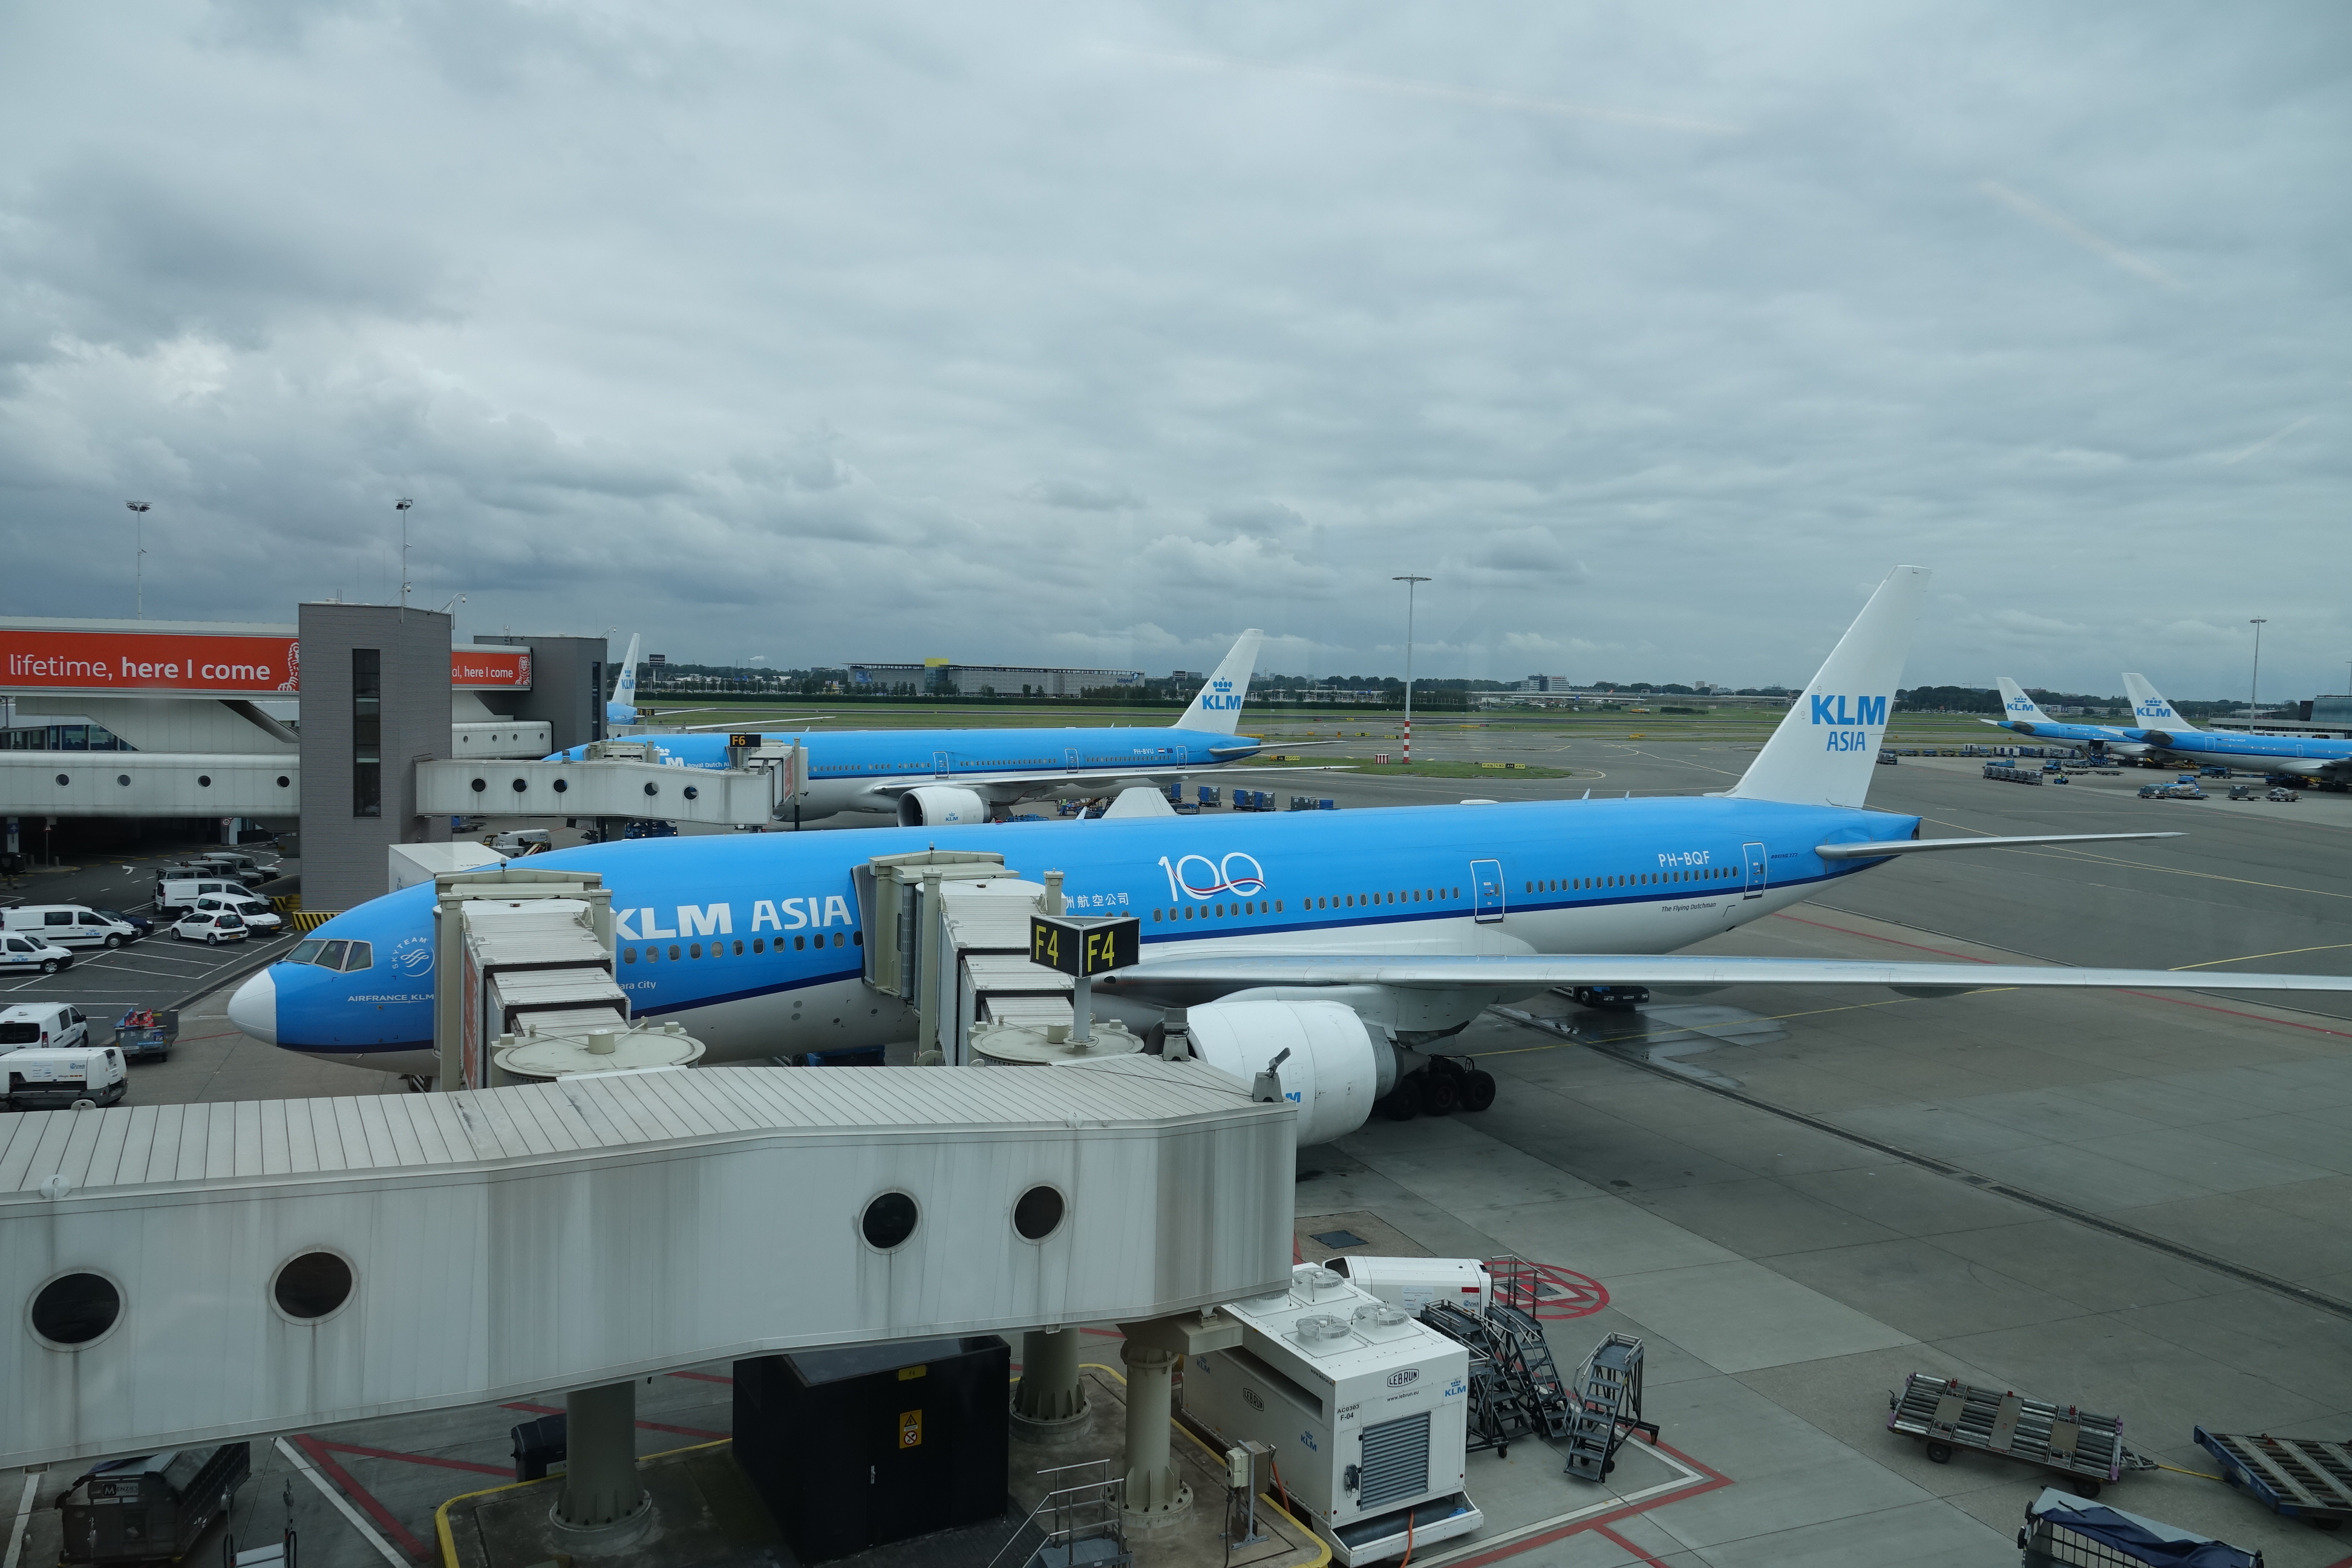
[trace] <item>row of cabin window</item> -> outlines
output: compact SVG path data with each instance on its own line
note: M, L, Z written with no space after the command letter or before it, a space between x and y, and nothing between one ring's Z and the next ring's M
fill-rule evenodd
M1524 883L1524 890L1530 892L1589 890L1634 885L1657 885L1672 882L1724 879L1738 876L1739 867L1724 866L1685 871L1630 874L1608 877L1556 879L1531 880Z
M713 958L726 955L730 944L720 942L710 942L707 954L703 942L687 943L682 956L680 944L669 944L667 957L670 960ZM833 931L831 946L863 945L862 931ZM659 962L663 954L658 945L647 944L643 951L646 963ZM622 949L623 963L639 963L639 949L630 947ZM755 938L750 942L750 951L756 955L768 950L768 939ZM809 939L804 933L793 938L793 951L806 951ZM731 943L732 954L740 957L746 952L746 942L737 938ZM774 939L774 951L780 953L785 950L783 937ZM816 947L826 946L824 933L817 935Z
M1358 894L1310 898L1303 901L1303 910L1368 908L1379 904L1413 903L1461 898L1459 888L1393 890L1381 893ZM1155 922L1199 920L1285 911L1285 900L1183 906L1166 910L1154 908L1151 918Z

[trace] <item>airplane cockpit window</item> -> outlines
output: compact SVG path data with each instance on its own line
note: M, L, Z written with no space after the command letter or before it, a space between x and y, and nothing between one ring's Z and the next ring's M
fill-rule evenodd
M352 942L348 944L349 952L341 966L345 973L369 970L373 966L372 943L365 942Z

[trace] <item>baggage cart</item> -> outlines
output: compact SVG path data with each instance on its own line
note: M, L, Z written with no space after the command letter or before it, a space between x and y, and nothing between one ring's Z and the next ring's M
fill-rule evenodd
M167 1058L176 1040L179 1023L179 1010L135 1007L126 1012L115 1026L115 1044L127 1058Z
M2202 1426L2192 1428L2193 1440L2220 1461L2225 1481L2282 1516L2303 1518L2326 1529L2340 1528L2347 1518L2352 1518L2352 1440L2338 1442L2208 1432Z
M2121 1441L2121 1418L2082 1412L2077 1405L2061 1405L1922 1373L1909 1373L1903 1391L1889 1394L1888 1430L1922 1440L1930 1461L1947 1463L1956 1449L1966 1448L2014 1459L2064 1476L2077 1496L2096 1498L2102 1486L2129 1471L2157 1468L2154 1461L2131 1452Z
M2263 1568L2263 1555L2147 1518L2045 1489L2028 1507L2017 1540L2025 1568Z

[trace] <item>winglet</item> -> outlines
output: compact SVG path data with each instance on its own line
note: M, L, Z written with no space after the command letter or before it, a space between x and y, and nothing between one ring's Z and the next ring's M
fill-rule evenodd
M1860 808L1864 805L1919 608L1931 574L1927 567L1897 565L1873 595L1729 795L1736 798Z
M1235 732L1240 711L1245 700L1264 633L1256 628L1245 630L1173 727L1230 734Z

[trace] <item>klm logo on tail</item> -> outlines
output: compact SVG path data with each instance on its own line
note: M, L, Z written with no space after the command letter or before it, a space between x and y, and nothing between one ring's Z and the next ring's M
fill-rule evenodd
M2030 698L2022 697L2007 701L2006 706L2008 710L2013 713L2029 715L2033 712L2035 705Z
M2136 704L2135 712L2138 717L2163 720L2172 719L2176 716L2168 704L2157 702Z
M1199 694L1198 703L1204 710L1237 710L1243 706L1244 698L1234 691L1234 684L1232 680L1220 679L1212 681L1207 689Z
M1885 727L1890 700L1886 696L1812 695L1809 695L1811 724L1831 729L1824 740L1825 752L1853 752L1870 749L1869 729Z

